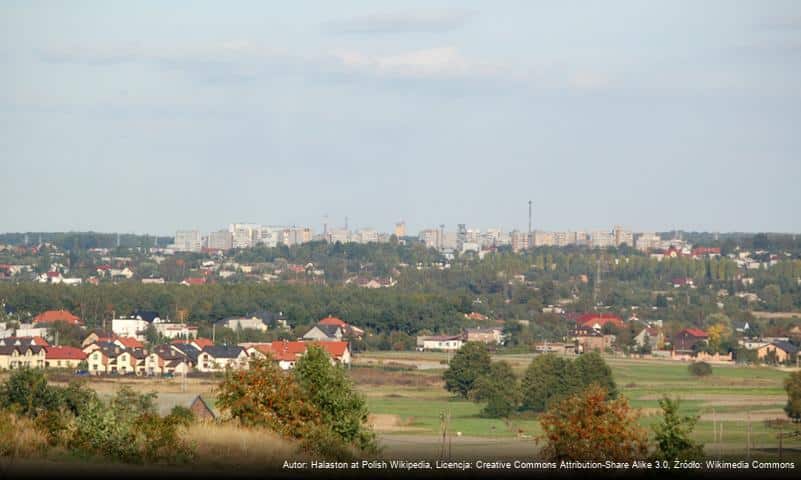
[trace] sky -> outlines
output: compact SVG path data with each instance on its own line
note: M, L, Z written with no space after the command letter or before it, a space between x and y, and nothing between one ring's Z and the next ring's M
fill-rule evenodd
M533 201L535 230L597 230L619 225L638 231L672 230L801 232L801 1L480 1L191 1L8 1L0 2L0 231L93 231L170 234L183 229L218 230L233 222L311 226L319 233L324 223L388 231L401 219L411 233L442 224L453 231L460 222L474 228L528 229L528 200Z

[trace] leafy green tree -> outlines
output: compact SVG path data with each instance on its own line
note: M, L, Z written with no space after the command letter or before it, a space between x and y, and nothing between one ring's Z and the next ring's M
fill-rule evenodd
M354 388L351 380L341 366L333 365L329 356L321 346L311 345L305 354L297 363L294 370L294 375L310 402L317 407L325 424L347 444L351 444L364 451L377 451L377 446L374 432L367 425L368 410L364 399Z
M692 440L692 433L698 420L698 416L683 416L679 414L680 408L679 398L674 400L666 396L658 401L662 412L661 422L652 425L657 445L656 458L663 460L688 459L697 459L703 457L703 445Z
M443 375L445 383L445 388L449 391L457 394L463 398L467 398L475 383L478 378L489 373L491 361L489 353L485 344L480 342L467 342L457 351Z
M801 371L796 371L784 380L784 388L787 393L788 400L784 408L787 415L795 422L801 422Z
M522 408L528 410L539 412L545 411L553 401L557 401L573 392L578 385L576 376L570 361L554 354L549 353L536 356L529 365L522 380L521 389Z
M599 385L606 391L610 398L616 398L618 394L617 387L612 375L611 369L598 352L590 352L580 355L573 363L574 371L582 386L588 386L594 383Z
M509 417L515 410L520 400L520 391L517 379L513 372L510 363L503 361L491 363L489 374L477 378L469 397L478 402L487 401L486 405L482 411L482 415L488 417Z
M62 400L58 390L48 386L44 371L37 369L23 368L13 372L0 387L0 405L5 408L15 408L20 414L32 417L43 411L58 409Z

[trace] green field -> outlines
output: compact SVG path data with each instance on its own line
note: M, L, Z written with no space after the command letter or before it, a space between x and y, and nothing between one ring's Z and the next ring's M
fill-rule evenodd
M658 399L665 395L681 398L683 413L702 416L695 430L696 438L706 444L706 453L718 456L736 456L746 453L750 424L751 453L758 457L775 458L778 442L775 430L766 425L765 420L786 417L782 410L787 398L781 382L789 373L766 367L713 366L713 375L703 378L692 377L687 368L687 364L662 360L639 360L619 358L607 358L620 391L634 407L642 409L641 423L647 427L659 419ZM356 383L367 398L371 412L381 417L376 427L389 442L394 435L428 437L441 435L442 415L450 415L450 431L465 436L500 440L539 435L538 421L530 416L509 421L483 418L479 415L482 405L455 398L445 391L438 380L444 366L433 367L448 356L442 353L381 352L362 355L357 362L358 367L386 371L387 378L402 372L405 384L394 384L388 380L382 385ZM517 373L522 374L532 355L497 355L493 358L511 362ZM785 456L801 457L801 440L784 440ZM722 430L722 440L713 433L713 425ZM416 362L425 366L420 371L411 366Z

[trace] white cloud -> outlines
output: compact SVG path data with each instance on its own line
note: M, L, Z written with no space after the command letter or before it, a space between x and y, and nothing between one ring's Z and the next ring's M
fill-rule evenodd
M333 54L341 63L342 67L376 75L423 78L444 77L472 77L492 75L501 71L501 66L469 59L462 54L454 47L440 47L386 55L367 55L362 53L350 51L338 51Z
M452 30L463 26L475 13L465 9L421 9L398 12L379 13L343 20L329 22L323 25L326 30L334 33L361 34L429 32L440 32Z

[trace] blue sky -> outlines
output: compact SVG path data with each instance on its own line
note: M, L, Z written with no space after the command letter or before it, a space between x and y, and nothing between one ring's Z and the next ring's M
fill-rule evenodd
M441 2L437 1L203 2L1 2L0 9L0 171L2 175L0 231L83 230L170 233L181 228L217 229L235 221L320 226L326 213L330 223L390 230L394 221L405 219L411 231L436 225L527 228L527 200L535 204L535 227L548 230L609 228L616 223L638 230L801 231L801 3L794 1Z

